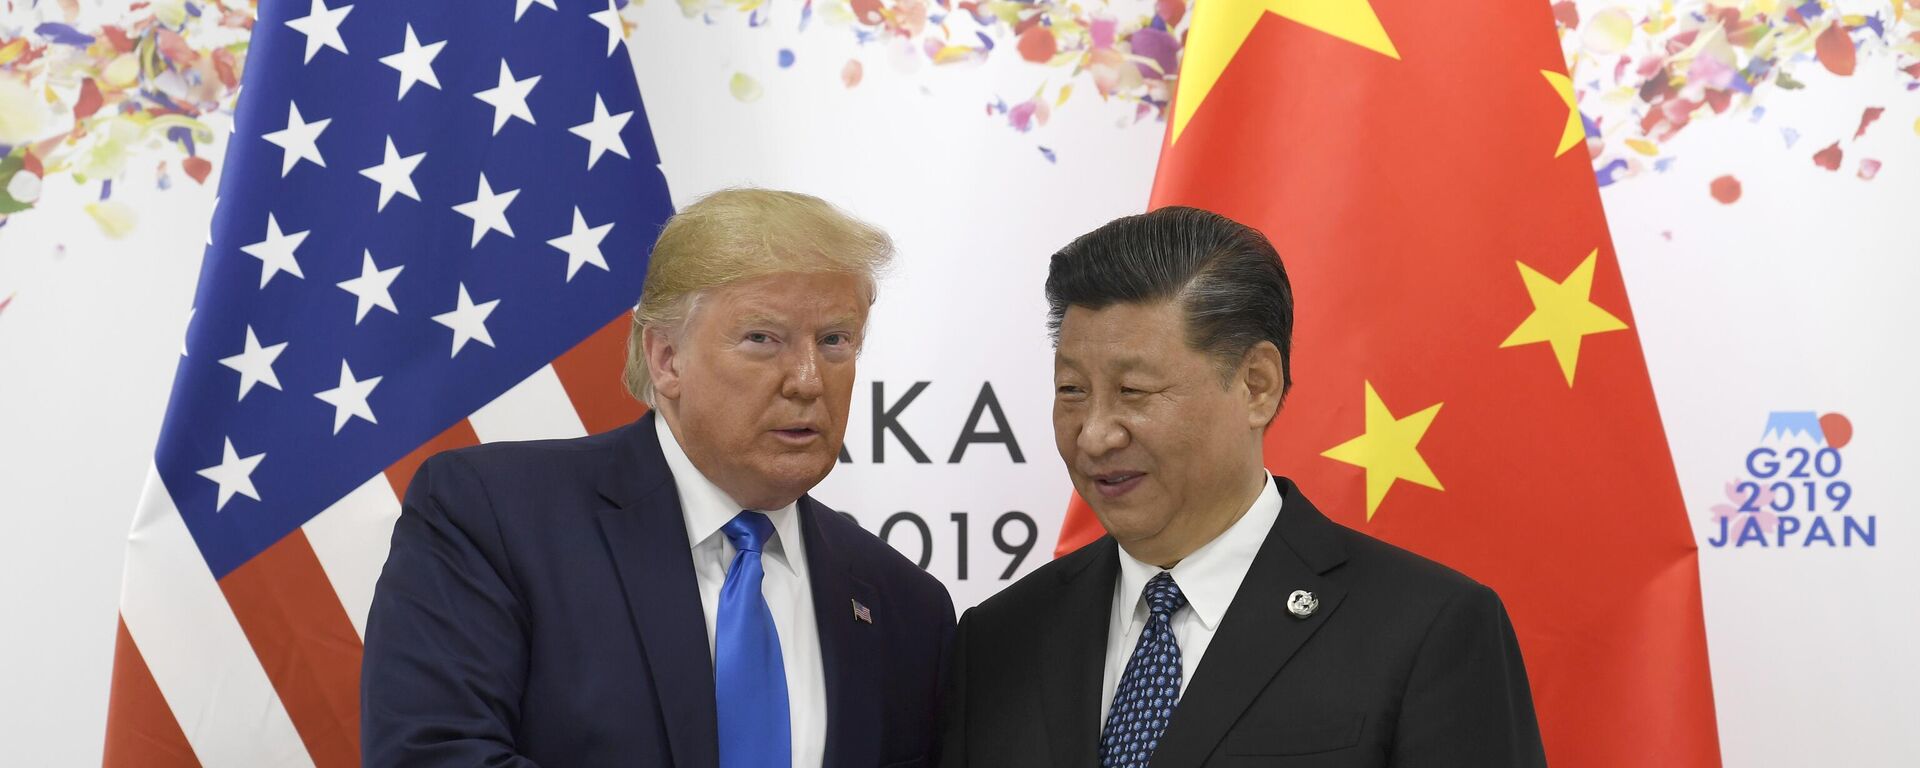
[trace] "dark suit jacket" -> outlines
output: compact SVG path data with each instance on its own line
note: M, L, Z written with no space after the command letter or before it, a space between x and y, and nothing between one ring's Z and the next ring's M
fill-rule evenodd
M365 766L668 766L710 768L717 765L714 675L694 568L675 485L649 416L610 433L579 439L485 445L439 454L423 464L408 490L368 621L363 663L362 740ZM812 584L827 692L825 763L832 766L922 765L933 756L941 667L954 625L952 601L942 585L877 538L809 497L798 504ZM856 621L851 600L869 607L872 623Z
M1501 603L1492 591L1447 568L1343 527L1322 516L1290 481L1279 479L1284 506L1196 670L1152 758L1154 768L1209 766L1428 766L1479 768L1545 765L1520 651ZM943 767L1097 766L1109 615L1119 566L1117 546L1109 536L1041 568L964 615L953 646ZM1320 604L1308 618L1296 618L1285 606L1291 591L1313 592Z

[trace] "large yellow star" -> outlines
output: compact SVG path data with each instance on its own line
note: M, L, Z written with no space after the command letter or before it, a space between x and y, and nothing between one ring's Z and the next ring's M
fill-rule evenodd
M1177 142L1186 125L1243 44L1255 24L1269 12L1398 60L1399 56L1368 0L1210 0L1195 4L1178 81L1170 141Z
M1416 448L1444 403L1438 403L1411 415L1396 420L1368 380L1365 384L1365 430L1363 434L1325 451L1322 456L1361 467L1366 470L1367 518L1369 522L1395 481L1404 480L1436 490L1445 490Z
M1624 330L1629 327L1612 314L1592 303L1590 297L1597 255L1596 249L1563 281L1554 281L1524 263L1516 262L1535 310L1500 344L1501 348L1544 342L1551 345L1569 387L1573 386L1581 342L1585 335Z
M1568 117L1554 157L1561 156L1585 140L1584 125L1578 109L1572 81L1567 75L1544 69L1541 73L1568 107Z

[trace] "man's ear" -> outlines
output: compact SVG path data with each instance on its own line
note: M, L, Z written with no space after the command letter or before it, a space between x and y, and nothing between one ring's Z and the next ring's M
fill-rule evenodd
M650 325L643 329L642 344L651 383L657 397L674 400L678 399L681 393L681 382L678 377L678 359L679 347L674 334L662 327Z
M1248 393L1248 424L1250 428L1264 430L1276 416L1284 395L1284 368L1279 351L1273 343L1264 340L1257 343L1247 351L1242 363L1240 374Z

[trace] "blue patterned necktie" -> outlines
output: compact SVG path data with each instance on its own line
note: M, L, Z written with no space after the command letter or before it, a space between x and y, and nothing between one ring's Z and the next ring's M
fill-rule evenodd
M720 593L715 636L715 674L720 768L791 768L791 747L788 693L778 633L762 589L763 576L762 549L775 530L766 514L744 510L721 529L736 549Z
M1182 662L1179 648L1170 626L1171 616L1186 604L1186 599L1168 572L1161 572L1146 585L1143 592L1150 614L1113 696L1100 744L1102 768L1146 768L1179 700L1182 677Z

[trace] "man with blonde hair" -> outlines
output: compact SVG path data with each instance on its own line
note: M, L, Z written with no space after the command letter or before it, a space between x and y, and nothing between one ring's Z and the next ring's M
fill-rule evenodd
M362 746L367 766L674 766L712 768L923 765L932 755L940 669L954 623L953 604L942 585L878 539L805 494L831 471L840 451L867 314L893 245L884 233L809 195L737 188L715 193L687 207L667 223L654 248L632 327L624 381L653 410L634 424L588 438L488 445L442 453L423 464L407 493L369 619L363 665Z

